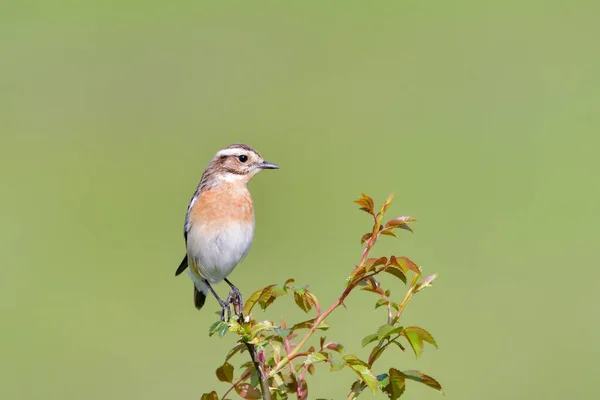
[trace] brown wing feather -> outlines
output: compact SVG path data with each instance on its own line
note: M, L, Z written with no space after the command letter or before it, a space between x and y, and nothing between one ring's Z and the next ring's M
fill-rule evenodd
M183 259L181 263L176 271L175 275L177 276L181 274L188 266L188 259L187 254Z

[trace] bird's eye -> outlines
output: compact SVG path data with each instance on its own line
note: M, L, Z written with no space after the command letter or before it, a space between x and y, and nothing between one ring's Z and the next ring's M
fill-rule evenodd
M249 158L245 155L240 155L239 157L238 155L238 160L243 163L245 163L248 159Z

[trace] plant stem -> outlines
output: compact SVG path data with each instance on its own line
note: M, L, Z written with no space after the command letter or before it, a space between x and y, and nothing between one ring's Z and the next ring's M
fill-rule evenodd
M309 330L305 335L287 355L276 364L270 372L268 376L273 377L298 353L314 333L320 324L338 307L343 304L343 301L356 286L360 282L366 277L364 276L351 282L346 288L342 294L324 313L317 316L313 324ZM362 267L366 260L379 235L378 236L379 229L377 221L374 223L373 233L364 250L359 264L357 268ZM372 274L371 276L381 271L381 270Z
M269 376L264 375L261 369L260 363L257 356L256 350L254 345L250 343L245 343L250 355L253 362L258 375L261 387L262 397L263 400L271 400L271 395L269 386L268 382Z
M289 363L290 359L294 357L301 349L303 345L307 342L314 333L317 328L323 321L330 314L338 307L345 296L343 296L337 300L322 314L317 318L307 333L289 353L269 372L269 378L275 376L283 367Z

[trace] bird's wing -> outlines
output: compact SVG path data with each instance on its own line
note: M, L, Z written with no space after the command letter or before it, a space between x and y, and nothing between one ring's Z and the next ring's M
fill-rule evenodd
M188 205L184 226L184 239L187 246L187 241L188 233L191 227L190 214L192 207L196 201L198 197L198 190L191 199ZM176 276L180 275L188 266L188 259L186 255L179 266L176 272Z
M188 259L187 254L183 259L181 263L176 271L175 275L177 276L181 274L188 266Z

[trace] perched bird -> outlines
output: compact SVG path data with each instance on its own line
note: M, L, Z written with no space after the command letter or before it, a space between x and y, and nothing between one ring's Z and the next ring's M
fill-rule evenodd
M184 234L187 252L176 272L176 277L189 267L188 273L194 284L194 303L197 309L201 309L205 302L209 290L214 295L222 308L221 319L230 318L225 316L231 302L236 301L241 305L241 292L226 278L247 254L253 241L255 224L253 202L247 185L254 175L264 169L279 169L277 165L264 160L260 154L247 145L241 144L233 144L218 151L205 170L195 192L188 205L185 219ZM230 297L225 301L221 300L211 285L218 283L223 280L231 287Z

